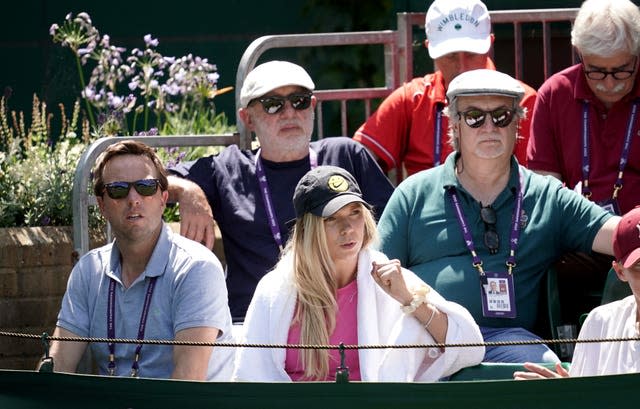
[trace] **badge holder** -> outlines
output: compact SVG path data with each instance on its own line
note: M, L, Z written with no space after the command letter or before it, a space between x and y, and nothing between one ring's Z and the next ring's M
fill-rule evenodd
M485 272L485 278L480 284L483 312L483 316L490 318L516 318L516 310L513 275L506 272Z

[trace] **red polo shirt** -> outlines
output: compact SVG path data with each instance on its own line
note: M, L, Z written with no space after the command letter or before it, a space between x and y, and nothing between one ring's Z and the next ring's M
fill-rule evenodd
M583 101L589 101L589 160L590 164L589 183L594 201L603 201L611 198L618 171L633 100L640 97L640 87L637 79L633 90L621 100L616 103L607 111L602 102L593 94L586 81L581 65L577 64L552 76L541 86L532 117L531 135L527 155L529 169L559 173L568 188L574 188L582 179L582 127ZM633 125L629 158L623 174L623 186L618 195L618 202L622 213L626 213L640 203L640 106Z
M434 148L437 104L446 107L446 91L441 71L437 71L420 78L416 78L397 89L384 100L379 107L355 133L354 138L376 154L381 159L385 171L404 166L409 175L434 166ZM515 153L519 163L526 164L526 147L529 136L530 119L525 119L520 123L520 134L522 138L516 143ZM448 128L448 120L443 114L441 126L441 148L440 163L444 163L446 156L453 151L449 143ZM531 116L537 91L521 82L525 90L525 96L520 104L528 110L527 118ZM493 62L488 58L486 68L496 70Z

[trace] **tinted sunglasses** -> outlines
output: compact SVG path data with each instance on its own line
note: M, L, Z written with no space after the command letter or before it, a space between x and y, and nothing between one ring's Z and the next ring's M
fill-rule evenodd
M159 179L143 179L132 182L127 182L119 181L105 184L105 190L110 198L115 199L121 199L127 197L132 186L133 186L136 192L142 196L151 196L156 193L159 185Z
M295 93L284 97L280 96L270 96L255 99L262 104L262 106L265 112L271 115L276 114L282 110L286 101L289 101L294 110L306 110L311 104L312 93Z
M478 109L472 109L459 113L459 116L463 118L466 124L471 128L478 128L484 124L487 114L491 117L492 122L496 127L503 128L508 126L512 121L514 117L515 111L507 108L499 108L492 111L485 111Z
M488 250L490 254L497 254L499 248L499 244L500 240L496 228L497 218L495 210L490 206L481 207L480 212L480 216L485 225L484 243Z

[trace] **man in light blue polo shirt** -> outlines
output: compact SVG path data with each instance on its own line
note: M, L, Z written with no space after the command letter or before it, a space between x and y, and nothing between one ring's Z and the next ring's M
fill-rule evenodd
M564 253L570 251L597 251L612 255L611 236L620 218L610 214L568 189L555 179L535 174L520 166L512 154L517 135L518 121L525 115L518 103L525 92L517 81L506 74L489 70L474 70L462 74L454 79L448 89L450 138L454 150L443 165L414 175L397 187L379 221L382 251L391 258L397 258L445 297L466 306L480 325L485 341L500 341L540 339L531 332L537 319L537 306L543 277L549 266ZM486 348L485 362L556 362L558 358L546 345ZM491 292L491 283L499 289Z
M231 318L227 302L227 293L221 264L212 252L200 244L173 233L162 221L162 215L168 196L166 171L152 149L140 142L125 141L112 144L98 159L94 171L95 179L94 190L101 212L112 227L114 241L83 256L73 268L59 314L54 336L182 341L209 343L231 341ZM233 366L233 351L228 348L202 346L91 342L89 346L100 374L105 375L198 380L228 380ZM50 352L56 372L74 372L87 346L86 342L53 341Z

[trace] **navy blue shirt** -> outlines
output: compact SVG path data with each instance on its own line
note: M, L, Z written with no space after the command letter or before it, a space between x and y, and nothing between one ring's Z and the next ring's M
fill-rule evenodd
M264 204L255 172L255 151L243 150L233 145L226 148L218 155L202 158L194 162L180 164L171 170L195 182L203 189L212 208L215 219L221 231L227 266L227 284L231 313L234 318L243 318L256 286L261 277L274 267L279 258L279 249L270 229ZM375 161L363 146L345 137L332 137L311 143L311 149L317 153L318 165L332 165L342 167L353 175L361 188L365 200L372 205L376 216L381 214L394 188ZM295 187L303 175L310 170L309 156L300 160L289 162L274 162L262 160L284 244L289 236L287 222L295 219L295 215L292 200Z

